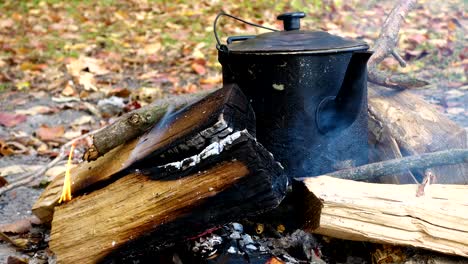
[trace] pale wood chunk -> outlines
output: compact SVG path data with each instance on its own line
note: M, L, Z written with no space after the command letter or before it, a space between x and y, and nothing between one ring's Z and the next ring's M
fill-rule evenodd
M309 178L304 180L305 187L318 199L308 199L309 207L317 207L317 203L321 202L320 223L318 227L306 223L306 229L315 233L343 239L405 245L419 247L450 254L468 257L468 185L442 185L438 184L427 186L424 196L416 197L418 185L401 185L366 183L321 176L316 178ZM305 216L315 223L316 215Z

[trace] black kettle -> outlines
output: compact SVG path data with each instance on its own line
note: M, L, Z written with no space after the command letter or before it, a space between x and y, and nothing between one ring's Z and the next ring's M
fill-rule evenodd
M217 42L218 59L222 66L224 84L236 83L250 100L256 115L257 129L257 139L283 164L289 177L303 177L319 175L336 170L367 163L367 75L366 64L372 53L367 51L369 47L365 42L343 38L323 31L306 31L300 29L300 19L306 15L301 12L283 13L277 18L284 22L284 31L277 31L251 36L228 36L226 45L220 42L216 29L217 20L222 16L227 16L251 25L259 26L224 13L219 14L214 23L214 31Z

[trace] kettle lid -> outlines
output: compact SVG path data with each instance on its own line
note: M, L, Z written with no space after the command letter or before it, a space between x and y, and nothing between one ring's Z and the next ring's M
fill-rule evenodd
M266 53L270 54L287 53L313 54L345 52L360 50L366 50L370 47L363 41L355 40L333 35L324 31L310 31L300 30L300 19L306 16L303 12L294 12L282 14L278 16L278 20L283 20L285 31L278 31L261 34L256 36L236 37L230 37L236 40L243 40L241 41L228 41L227 47L230 53L248 53L261 54Z

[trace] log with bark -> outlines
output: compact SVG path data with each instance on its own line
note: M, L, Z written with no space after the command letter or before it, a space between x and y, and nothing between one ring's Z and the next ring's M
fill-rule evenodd
M83 159L86 161L91 161L95 160L116 147L139 136L145 132L164 117L168 111L176 111L203 98L207 93L198 93L196 94L180 95L166 98L162 100L158 100L151 104L126 114L120 118L114 123L92 136L93 143L84 154Z
M371 161L378 161L399 158L406 156L445 150L467 148L467 135L466 130L447 118L432 105L408 91L396 91L370 85L369 94L369 140ZM434 167L433 172L437 179L437 183L460 184L468 184L468 163L459 163L461 164ZM391 183L415 183L408 171L403 174L389 176L381 178L380 182ZM418 172L422 175L423 171Z
M468 185L429 185L424 196L416 197L418 186L413 184L401 185L366 183L340 179L324 176L305 179L302 183L306 199L305 204L305 229L318 234L350 240L375 242L389 244L397 244L424 248L449 254L468 257L468 207ZM316 211L321 207L321 212Z
M159 122L153 129L140 137L129 141L115 148L100 158L94 161L81 163L71 171L72 184L71 189L73 195L82 193L88 188L98 183L107 181L126 170L130 170L138 163L138 168L142 169L146 166L168 163L182 159L183 155L189 156L234 131L246 129L253 135L255 134L255 124L253 112L245 97L236 86L230 86L216 91L197 103L187 107L171 115L166 115L164 122ZM64 179L63 175L59 175L50 183L33 206L33 213L44 222L52 221L53 210L60 197Z
M57 256L58 263L94 263L98 262L111 263L126 261L144 251L153 252L183 238L188 238L207 229L254 214L260 213L277 206L284 197L288 179L283 173L282 167L273 160L273 156L255 141L256 140L245 130L232 133L222 140L181 162L175 162L124 175L114 182L100 189L74 199L68 203L56 207L52 224L50 248Z

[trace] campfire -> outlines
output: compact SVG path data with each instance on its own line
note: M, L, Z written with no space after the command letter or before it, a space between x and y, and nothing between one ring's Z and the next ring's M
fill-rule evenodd
M305 13L296 12L280 15L285 31L274 31L257 36L232 36L223 45L217 34L217 22L220 17L228 17L245 22L241 19L222 13L215 20L214 28L220 62L223 67L223 87L210 92L165 99L128 113L112 124L93 134L92 142L79 165L70 168L75 145L71 144L66 172L51 182L33 207L33 213L51 227L49 246L56 256L59 263L102 263L131 262L155 252L162 252L184 241L195 241L190 250L216 259L214 252L223 242L227 253L238 252L235 246L226 244L219 232L243 247L243 253L267 254L270 263L287 261L289 252L282 249L283 260L276 259L275 249L282 247L300 248L309 262L320 258L321 253L313 235L350 240L418 247L457 256L468 257L467 198L468 184L468 154L465 130L446 118L430 105L409 92L384 88L367 82L367 62L376 63L366 43L334 36L325 32L300 30L300 20ZM265 227L256 219L262 219L277 238L259 242ZM376 80L375 64L371 64L370 82ZM254 239L243 229L250 226L257 235Z

